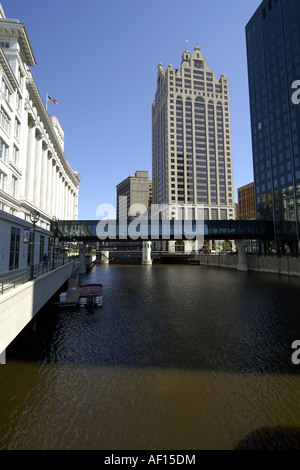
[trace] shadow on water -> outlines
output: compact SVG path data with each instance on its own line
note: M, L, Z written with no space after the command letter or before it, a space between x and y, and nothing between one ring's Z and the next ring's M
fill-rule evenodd
M295 450L300 451L300 428L294 428L288 427L279 426L272 428L263 428L253 432L243 438L238 444L234 450L254 450L258 451L277 450Z
M49 363L69 362L83 365L117 367L194 369L207 371L298 374L300 369L291 362L293 340L300 338L300 322L298 296L300 281L296 279L253 273L239 273L235 271L200 268L196 266L116 266L97 267L84 277L84 281L103 282L103 307L92 312L81 310L59 310L52 304L47 304L7 349L7 360L38 361Z

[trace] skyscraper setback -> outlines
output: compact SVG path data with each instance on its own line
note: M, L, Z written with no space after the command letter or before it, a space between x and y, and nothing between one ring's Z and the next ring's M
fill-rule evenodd
M232 162L230 115L228 79L223 75L218 79L208 66L198 44L192 54L184 50L180 67L176 69L171 65L164 67L161 62L158 64L157 89L152 108L152 170L153 200L154 204L188 205L192 208L202 204L204 208L204 218L229 220L235 217L234 208Z

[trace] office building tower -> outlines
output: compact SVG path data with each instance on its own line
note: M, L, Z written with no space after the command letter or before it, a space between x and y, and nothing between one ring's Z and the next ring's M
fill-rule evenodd
M237 219L242 220L256 219L255 200L254 184L253 182L242 187L238 188L238 204Z
M300 205L300 108L297 96L297 88L300 78L300 0L264 0L258 8L246 26L246 34L252 137L254 176L257 219L273 220L277 244L284 242L289 245L291 249L297 250L299 235Z
M117 217L124 219L128 218L129 219L142 214L150 207L152 199L152 181L148 179L148 171L136 171L134 177L131 175L117 185ZM120 197L126 197L126 204L120 204Z
M220 219L227 220L235 218L233 187L231 135L228 79L222 74L219 80L208 66L198 44L192 53L184 51L180 68L175 68L171 65L164 67L160 61L158 65L157 88L152 108L152 169L153 203L180 207L189 204L192 219L197 217L193 210L199 205L204 205L204 219ZM176 218L176 215L171 213L170 218Z

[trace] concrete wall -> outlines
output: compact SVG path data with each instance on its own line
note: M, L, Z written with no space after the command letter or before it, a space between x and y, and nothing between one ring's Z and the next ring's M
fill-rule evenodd
M247 255L246 260L247 266L249 271L255 271L294 276L300 276L300 257L278 256L266 256L262 255L258 256L254 255ZM200 265L222 267L236 269L238 261L238 255L199 255L197 259Z
M26 283L0 296L0 354L14 339L38 312L44 305L58 290L69 278L72 273L78 266L78 262L74 261L60 267L32 281Z
M237 269L238 257L235 255L201 255L197 256L197 260L199 260L199 264L201 265L210 266L223 267L228 268Z
M278 256L248 256L246 257L249 270L264 272L295 276L300 276L300 257Z

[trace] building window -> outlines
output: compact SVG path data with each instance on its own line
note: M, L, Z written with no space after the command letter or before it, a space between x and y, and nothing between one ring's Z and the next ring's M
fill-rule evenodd
M16 96L16 106L19 113L21 113L22 103L22 99L19 93L17 93Z
M0 125L4 131L8 134L9 134L10 130L10 120L9 118L3 109L4 108L1 108L0 113Z
M205 68L204 67L204 62L199 60L194 60L194 68L201 69Z
M211 209L211 219L214 220L218 220L218 209Z
M8 158L8 147L0 138L0 159L1 159L5 162L7 162Z
M19 261L20 241L20 229L14 228L16 227L11 227L11 232L10 249L9 266L9 270L16 269L19 267Z
M221 209L220 212L221 220L227 220L227 210L225 209Z
M6 186L6 182L7 176L4 172L0 171L0 190L6 191L5 190Z
M21 89L23 88L24 78L24 77L19 67L17 78L20 85Z
M19 150L15 145L13 148L13 163L17 165L18 165L19 161Z
M12 196L15 198L17 198L18 194L18 179L14 176L12 176Z
M20 140L20 135L21 125L18 119L15 119L15 138L19 140Z
M2 92L3 97L7 100L8 104L9 103L11 102L11 93L9 89L4 80L2 80L1 90Z

